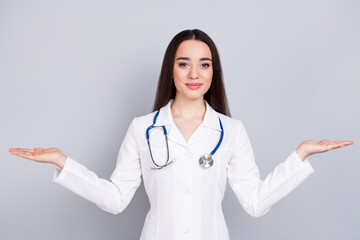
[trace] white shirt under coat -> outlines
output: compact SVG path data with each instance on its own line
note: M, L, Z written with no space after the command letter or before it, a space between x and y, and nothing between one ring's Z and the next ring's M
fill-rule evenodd
M241 121L229 117L217 112L204 100L207 109L204 118L187 143L173 121L170 108L173 98L162 108L154 126L160 126L164 125L168 132L168 140L170 156L175 162L160 170L150 170L153 166L145 134L146 130L153 122L155 112L142 116L133 119L128 129L119 151L116 166L109 180L100 178L92 171L68 156L63 169L56 169L54 174L53 181L60 184L95 204L100 208L113 214L118 214L126 208L143 179L150 203L150 209L147 214L141 235L140 240L175 240L180 239L205 240L228 240L229 236L222 209L221 203L223 199L227 180L244 210L252 216L259 217L267 213L274 204L294 189L314 171L308 160L302 161L294 150L285 161L278 164L275 168L265 179L261 180L258 168L255 162L253 150L246 131ZM157 127L150 131L150 138L152 142L164 143L160 146L155 143L152 149L155 161L161 163L166 160L166 148L162 127ZM218 117L221 119L224 131L223 141L213 157L214 163L212 167L205 169L199 165L199 159L204 153L209 153L214 149L220 138L220 129Z

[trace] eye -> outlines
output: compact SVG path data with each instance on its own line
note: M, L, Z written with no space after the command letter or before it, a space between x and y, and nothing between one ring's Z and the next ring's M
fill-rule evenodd
M202 64L202 68L203 67L207 68L210 67L210 64L206 63Z
M180 68L181 67L185 67L189 64L182 62L184 63L179 63Z

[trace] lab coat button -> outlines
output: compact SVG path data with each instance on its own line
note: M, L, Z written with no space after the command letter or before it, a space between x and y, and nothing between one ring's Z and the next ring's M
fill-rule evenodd
M189 229L185 229L184 232L185 234L189 234L191 231Z

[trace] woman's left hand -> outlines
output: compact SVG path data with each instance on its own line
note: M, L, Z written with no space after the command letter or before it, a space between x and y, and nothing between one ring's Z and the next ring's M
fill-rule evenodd
M318 142L311 140L307 140L301 143L296 150L297 153L302 160L313 154L325 152L334 149L342 147L353 144L353 142L351 141L330 141L326 139Z

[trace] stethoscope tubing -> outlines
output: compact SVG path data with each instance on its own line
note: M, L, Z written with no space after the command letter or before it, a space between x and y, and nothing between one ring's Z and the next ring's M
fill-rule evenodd
M153 124L149 126L146 130L146 138L148 145L152 161L156 167L157 168L150 168L153 169L161 169L166 166L172 163L174 161L170 161L169 163L169 155L168 136L167 131L165 127L166 126L161 126L163 130L165 138L167 151L167 159L165 164L164 165L160 165L156 163L153 157L152 151L151 148L149 132L151 129L155 127L154 125L160 112L160 110L158 110L154 117L153 122ZM221 135L219 140L217 144L210 154L209 153L210 159L208 160L213 162L212 157L215 153L221 144L223 139L224 133L222 123L219 116L219 122L221 130ZM206 153L204 156L207 155ZM212 164L211 162L211 164L210 167Z

